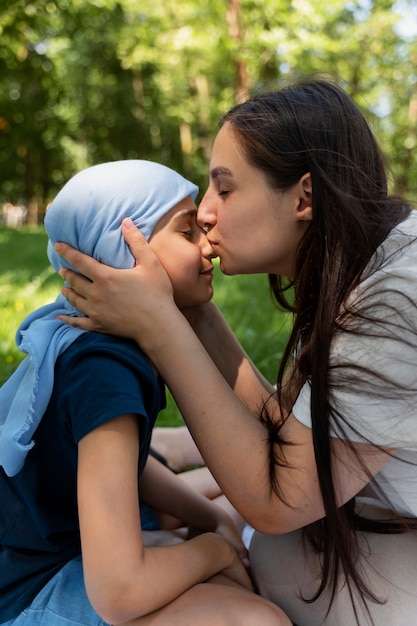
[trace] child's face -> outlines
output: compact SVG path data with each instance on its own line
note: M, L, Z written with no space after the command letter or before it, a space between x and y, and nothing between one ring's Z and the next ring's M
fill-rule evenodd
M176 304L179 308L183 308L206 302L211 299L213 292L212 284L213 274L212 258L216 256L213 251L204 231L199 228L196 222L196 206L191 197L187 197L175 206L157 223L149 240L150 245L159 258L172 282Z

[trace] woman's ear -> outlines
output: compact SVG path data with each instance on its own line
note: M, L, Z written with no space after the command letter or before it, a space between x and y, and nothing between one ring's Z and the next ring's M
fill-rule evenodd
M300 180L302 184L304 192L310 196L311 198L312 190L312 184L311 177L310 173L306 173Z
M312 206L312 184L311 177L310 173L307 173L301 177L298 184L299 192L299 203L297 209L297 216L299 220L306 221L310 221L313 219Z

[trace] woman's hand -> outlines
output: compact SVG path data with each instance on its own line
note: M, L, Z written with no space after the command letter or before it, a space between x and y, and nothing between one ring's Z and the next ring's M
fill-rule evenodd
M75 317L63 316L59 318L71 325L87 330L113 334L137 339L137 323L139 311L146 324L146 318L152 319L165 303L169 306L174 306L172 285L164 269L146 240L130 219L125 219L122 224L122 232L138 264L132 269L122 270L109 267L63 243L56 244L55 248L59 254L81 273L80 274L64 268L60 272L69 285L62 288L62 292L72 305L87 317Z

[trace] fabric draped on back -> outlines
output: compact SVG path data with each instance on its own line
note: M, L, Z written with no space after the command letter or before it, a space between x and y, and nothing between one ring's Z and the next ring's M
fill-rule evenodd
M124 218L130 217L148 240L156 224L170 209L189 196L195 199L199 188L166 166L143 160L126 160L100 164L79 172L65 185L48 208L45 219L45 227L49 237L48 246L48 258L56 271L68 265L53 248L56 241L63 241L103 263L118 268L134 267L134 258L121 233L121 224ZM79 316L81 314L60 294L55 302L32 312L22 323L16 332L16 344L27 356L14 373L0 389L0 463L9 477L17 474L23 466L26 455L34 444L32 438L49 402L53 388L55 363L58 356L72 344L84 331L68 325L55 318L59 315Z

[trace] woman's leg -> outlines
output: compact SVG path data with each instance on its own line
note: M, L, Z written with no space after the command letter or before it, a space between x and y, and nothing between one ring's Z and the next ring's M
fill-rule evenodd
M207 467L196 468L176 474L179 478L188 484L188 486L215 503L227 512L236 526L237 531L241 534L245 525L245 521L232 505L228 499L223 495L219 486ZM183 526L183 521L174 518L164 513L158 511L157 516L162 529L173 529Z
M181 426L177 427L157 427L152 430L151 448L163 458L171 469L176 472L190 486L209 499L214 501L230 515L238 531L242 533L245 525L245 521L223 494L220 488L208 468L204 466L204 461L187 427ZM163 528L176 528L181 522L158 512L158 517ZM199 466L189 470L183 471L193 466Z
M166 459L169 467L174 471L179 472L193 466L199 466L205 464L197 447L186 425L178 427L155 427L152 432L151 447L159 454Z
M178 476L190 486L225 510L229 515L233 521L239 533L241 534L245 525L245 521L222 492L210 471L207 467L201 467L180 473Z
M319 558L302 540L302 530L280 536L268 536L255 532L249 550L253 577L261 595L279 605L298 626L355 626L356 622L348 589L342 582L327 618L328 598L326 594L310 605L305 603L301 596L310 598L317 588L320 578L320 569ZM403 534L393 535L370 533L359 533L359 541L365 555L361 566L371 589L385 603L379 604L369 602L368 606L375 625L411 626L417 614L417 590L415 579L417 556L417 533L411 531ZM360 626L368 626L371 622L362 606L358 602L359 620Z
M291 622L277 606L252 593L222 576L216 576L212 581L197 585L163 608L147 616L130 621L123 626L291 626Z

